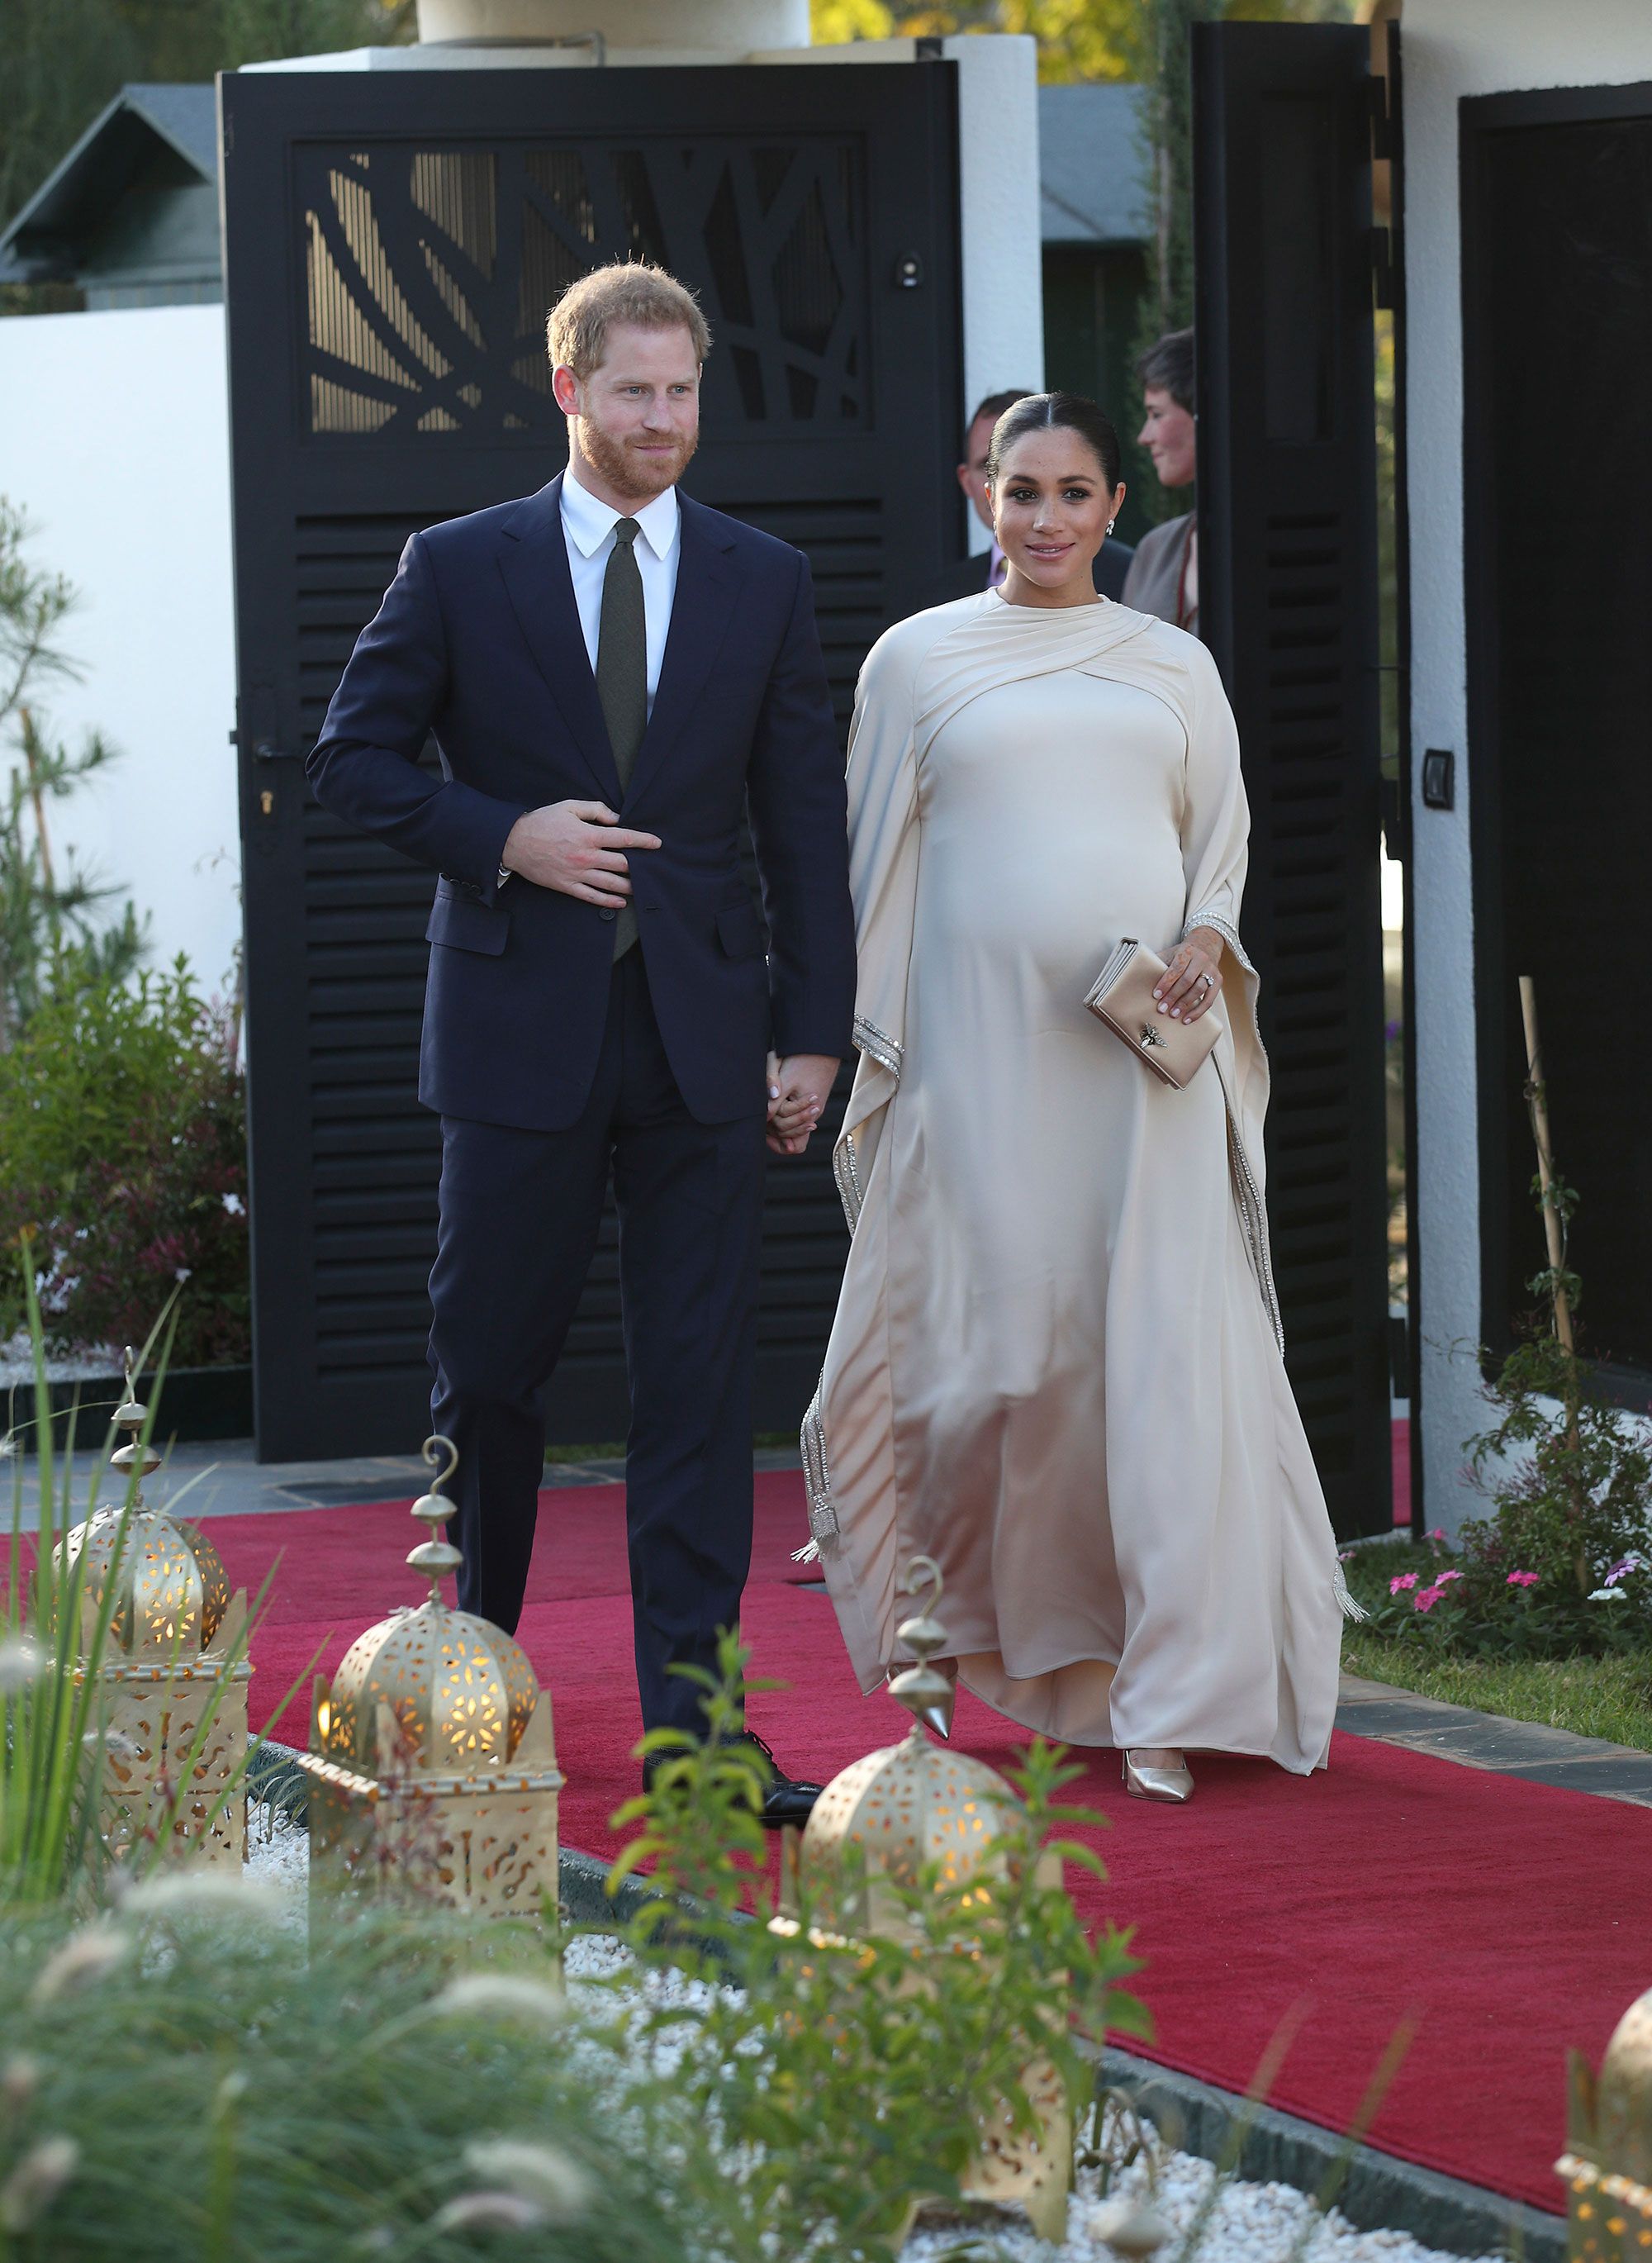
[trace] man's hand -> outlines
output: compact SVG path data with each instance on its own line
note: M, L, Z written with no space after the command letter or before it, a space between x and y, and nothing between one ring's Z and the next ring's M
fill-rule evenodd
M605 908L618 909L631 893L625 850L659 849L659 836L619 828L617 814L600 801L566 800L528 812L517 820L507 839L501 863L529 882Z
M834 1057L797 1055L781 1060L771 1053L768 1063L768 1148L778 1154L798 1155L804 1152L824 1108L840 1064Z

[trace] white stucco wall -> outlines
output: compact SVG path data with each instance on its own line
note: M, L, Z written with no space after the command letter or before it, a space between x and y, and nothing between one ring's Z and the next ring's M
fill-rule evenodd
M58 859L71 845L101 878L125 886L151 918L155 960L185 951L208 989L223 987L239 933L239 858L234 748L234 647L225 352L222 307L180 307L0 319L0 491L25 510L37 528L30 555L70 579L83 596L59 641L85 668L83 681L50 685L40 701L59 735L74 741L95 727L119 750L120 761L47 812Z
M1466 713L1458 103L1462 97L1547 87L1623 83L1652 78L1652 5L1646 0L1405 0L1403 18L1409 482L1411 559L1413 764L1430 746L1457 752L1456 808L1449 813L1415 808L1413 886L1416 908L1418 1144L1417 1194L1422 1259L1423 1403L1420 1428L1429 1522L1451 1529L1476 1505L1461 1484L1461 1441L1483 1424L1471 1348L1481 1333L1475 1018L1470 982L1474 945L1468 818L1475 770Z

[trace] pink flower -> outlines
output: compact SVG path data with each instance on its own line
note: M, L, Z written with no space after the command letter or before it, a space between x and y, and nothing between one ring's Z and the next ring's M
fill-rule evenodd
M1443 1589L1436 1584L1418 1592L1414 1598L1414 1607L1418 1611L1427 1612L1441 1599Z
M1461 1580L1464 1576L1459 1570L1448 1569L1439 1572L1436 1576L1435 1586L1442 1588L1446 1583Z
M1540 1575L1532 1572L1521 1571L1515 1571L1507 1575L1506 1584L1527 1587L1539 1583Z
M1416 1572L1392 1578L1389 1584L1390 1594L1394 1594L1417 1587L1419 1576Z

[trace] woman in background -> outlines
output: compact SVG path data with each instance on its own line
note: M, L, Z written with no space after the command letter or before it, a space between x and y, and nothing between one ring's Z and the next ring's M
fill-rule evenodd
M900 623L873 647L860 680L848 768L852 885L858 927L857 1074L834 1161L854 1237L819 1392L804 1428L812 1524L855 1668L869 1691L898 1664L899 1568L919 1550L941 1566L957 1676L1010 1719L1069 1743L1119 1746L1133 1794L1178 1802L1190 1796L1189 1746L1263 1755L1304 1774L1325 1761L1338 1688L1340 1565L1280 1352L1260 1186L1268 1071L1255 1026L1256 975L1238 938L1248 825L1234 724L1214 662L1192 636L1096 595L1092 564L1122 499L1117 437L1094 404L1059 393L1021 400L995 426L989 475L1005 583ZM1214 1012L1224 1024L1215 1052L1182 1091L1164 1085L1085 1009L1086 993L1123 936L1139 937L1167 963L1157 1010L1189 1023Z
M1145 418L1136 443L1149 450L1159 483L1167 489L1191 488L1196 476L1194 330L1187 329L1163 336L1139 360L1136 372L1143 381ZM1138 545L1122 589L1123 603L1196 635L1198 629L1198 569L1196 517L1191 510L1152 528Z

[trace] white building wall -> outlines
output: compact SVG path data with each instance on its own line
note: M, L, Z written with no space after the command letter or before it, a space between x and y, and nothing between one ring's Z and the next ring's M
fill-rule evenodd
M155 961L184 951L208 990L224 987L239 935L239 855L234 748L234 655L227 390L222 307L171 307L0 320L0 492L25 509L37 529L29 553L38 564L67 575L82 594L59 641L85 669L83 681L48 685L39 701L58 736L74 742L96 728L119 751L119 763L47 813L58 864L71 846L97 876L128 888L140 911L150 914Z
M1403 18L1409 484L1411 555L1412 763L1432 746L1457 752L1456 807L1450 813L1423 809L1416 796L1412 877L1417 959L1418 1200L1422 1263L1423 1397L1420 1431L1429 1520L1451 1530L1479 1505L1462 1482L1462 1441L1485 1423L1474 1353L1481 1331L1475 1013L1471 984L1474 944L1469 814L1475 767L1467 720L1461 452L1463 428L1458 105L1464 97L1547 87L1624 83L1652 78L1652 4L1641 0L1405 0Z

